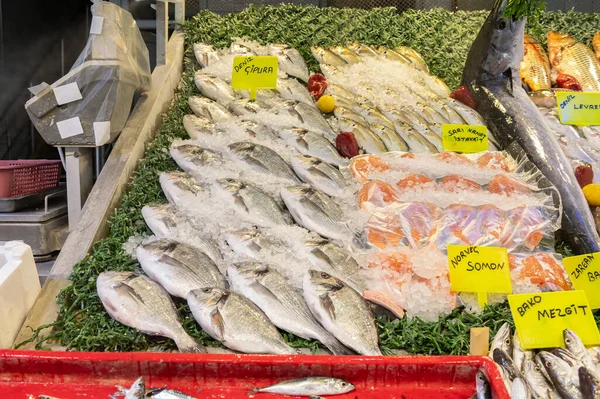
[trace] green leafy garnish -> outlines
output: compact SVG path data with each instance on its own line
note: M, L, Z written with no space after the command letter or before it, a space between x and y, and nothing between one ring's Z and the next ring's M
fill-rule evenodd
M546 2L545 0L509 0L509 1L504 11L504 16L508 18L512 18L516 20L526 17L532 20L537 19L541 13L545 8Z

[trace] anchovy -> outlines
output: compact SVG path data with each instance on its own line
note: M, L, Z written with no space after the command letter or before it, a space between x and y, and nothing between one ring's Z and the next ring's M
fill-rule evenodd
M180 321L176 308L169 295L162 287L145 276L138 276L130 272L123 272L109 271L100 273L96 281L97 293L108 314L117 321L129 327L134 328L146 334L167 337L173 339L181 352L189 352L206 353L205 349L186 333Z
M577 254L600 252L600 240L591 212L568 160L562 151L560 145L535 105L522 87L519 75L519 65L523 54L525 19L514 20L503 16L508 0L496 0L495 4L472 46L467 59L462 81L469 89L477 104L477 110L484 118L488 127L501 146L519 160L523 152L548 180L546 186L554 185L562 201L562 227L565 232L565 238Z

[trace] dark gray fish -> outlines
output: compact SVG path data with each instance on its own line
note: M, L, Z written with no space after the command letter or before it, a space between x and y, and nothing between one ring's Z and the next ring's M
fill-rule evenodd
M299 179L285 160L276 152L265 146L247 141L230 144L228 148L232 151L234 158L246 164L256 171L270 174L274 176L291 182L298 183Z
M502 349L496 348L493 352L493 360L507 371L510 380L512 381L517 378L521 378L521 374L512 359L508 353Z
M476 393L475 395L476 399L491 399L492 395L491 386L485 374L482 370L478 370L476 374Z
M595 373L591 371L586 367L580 367L578 371L581 392L584 399L600 399L600 380Z
M467 59L462 81L463 85L467 86L478 105L477 110L500 145L515 157L521 160L523 152L548 180L541 187L555 187L562 202L562 228L565 232L565 238L577 254L591 253L600 251L600 241L591 212L568 160L563 153L559 143L535 105L522 87L519 75L519 64L524 51L524 19L515 20L503 16L508 0L496 0L493 8L472 46Z

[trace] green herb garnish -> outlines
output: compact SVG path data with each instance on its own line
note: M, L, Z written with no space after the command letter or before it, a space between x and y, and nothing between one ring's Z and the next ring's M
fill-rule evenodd
M504 11L504 16L508 18L512 18L516 20L526 17L530 19L537 19L541 13L545 9L546 1L544 0L509 0L507 5Z

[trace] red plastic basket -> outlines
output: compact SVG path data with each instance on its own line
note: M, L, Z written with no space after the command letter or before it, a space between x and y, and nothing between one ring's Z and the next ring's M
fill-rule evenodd
M168 386L198 398L255 399L283 398L282 396L269 394L249 394L252 388L265 386L283 380L311 376L330 376L344 379L356 385L356 391L334 397L338 399L412 399L423 398L468 399L475 393L475 374L481 368L486 371L496 398L510 399L496 365L488 358L471 356L467 357L426 356L412 357L376 357L308 355L289 356L257 355L201 355L165 353L88 353L7 350L0 352L0 398L26 398L27 393L36 396L42 394L65 399L105 399L116 390L114 385L129 386L140 376L144 376L148 388Z
M0 160L0 198L14 198L36 193L48 189L56 187L59 182L61 167L61 160Z

